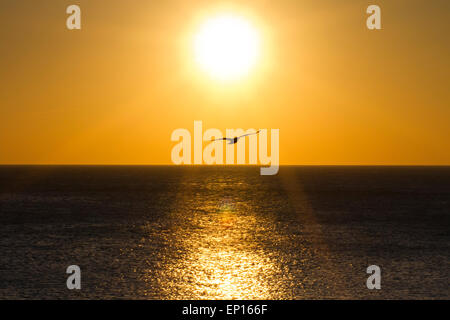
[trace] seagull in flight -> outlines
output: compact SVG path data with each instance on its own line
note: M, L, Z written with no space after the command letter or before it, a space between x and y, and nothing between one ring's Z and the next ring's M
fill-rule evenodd
M210 141L216 141L227 140L228 142L228 144L236 144L240 138L251 135L256 134L257 134L261 131L259 129L258 131L251 133L245 134L237 137L231 138L226 138L214 139Z

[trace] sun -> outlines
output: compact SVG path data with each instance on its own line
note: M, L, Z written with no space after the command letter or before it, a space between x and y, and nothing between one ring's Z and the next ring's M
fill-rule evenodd
M212 77L221 80L228 80L235 79L247 74L255 65L258 61L260 54L260 37L256 29L246 20L238 16L223 14L209 19L205 21L196 35L194 46L196 60L203 70L207 72Z

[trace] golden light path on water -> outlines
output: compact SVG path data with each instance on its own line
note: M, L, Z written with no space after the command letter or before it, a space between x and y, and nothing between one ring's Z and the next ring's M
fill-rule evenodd
M342 287L341 274L337 272L327 247L323 240L323 234L308 203L307 197L301 196L288 196L288 202L282 192L303 194L299 186L288 179L276 182L261 183L260 176L253 171L236 169L228 176L215 167L200 176L192 168L181 180L176 199L172 204L171 215L164 220L167 226L159 237L163 239L164 249L158 251L158 256L151 252L150 260L158 260L155 265L147 269L141 277L146 287L144 295L161 299L285 299L326 297L330 295L332 288L346 295ZM148 227L149 234L154 233L154 227ZM280 184L284 185L283 190L279 189Z
M195 289L194 293L198 298L235 299L270 298L268 287L265 277L269 276L275 267L268 258L264 257L264 253L253 249L250 243L245 241L245 235L249 230L241 227L245 225L252 226L254 217L248 217L242 221L237 215L238 213L228 204L224 204L215 218L216 223L209 224L201 235L199 240L202 244L196 251L192 252L188 260L193 271L192 275L195 282ZM238 226L239 234L232 230ZM190 245L191 238L185 244ZM215 224L218 228L213 227Z
M268 224L262 217L258 217L257 209L247 193L250 186L244 181L238 181L234 178L228 180L217 180L213 177L201 185L188 179L184 184L184 189L179 191L180 197L174 206L177 210L172 217L174 224L171 233L177 241L169 246L161 264L161 268L156 275L161 285L160 290L164 292L164 297L172 299L270 299L277 295L271 282L277 274L283 274L273 256L258 239L263 235ZM233 188L242 189L233 197L227 196L227 190ZM184 212L180 207L185 208Z
M193 233L186 235L181 242L181 250L185 252L182 259L177 261L170 271L176 274L179 281L175 280L163 281L174 285L169 293L171 298L182 297L200 299L246 299L271 298L267 281L276 268L262 249L255 248L254 244L246 239L251 237L252 227L256 223L254 215L249 214L242 216L231 202L218 205L218 210L212 213L195 216L190 222L198 225Z

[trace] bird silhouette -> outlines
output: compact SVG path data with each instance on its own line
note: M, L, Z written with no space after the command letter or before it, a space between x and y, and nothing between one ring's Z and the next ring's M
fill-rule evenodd
M227 140L228 142L228 144L236 144L240 138L251 135L256 134L257 134L261 131L259 129L258 131L251 133L245 134L237 137L231 138L226 138L214 139L210 141L218 141Z

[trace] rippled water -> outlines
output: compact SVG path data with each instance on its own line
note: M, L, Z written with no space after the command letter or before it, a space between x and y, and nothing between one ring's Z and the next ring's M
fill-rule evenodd
M287 299L360 298L449 298L450 242L450 167L281 167L277 176L260 176L258 167L228 167L0 167L0 298L107 298L158 299ZM66 287L66 267L73 264L80 265L82 272L82 289L70 291ZM366 268L373 263L382 268L382 289L373 291L366 288Z

